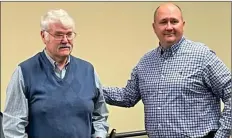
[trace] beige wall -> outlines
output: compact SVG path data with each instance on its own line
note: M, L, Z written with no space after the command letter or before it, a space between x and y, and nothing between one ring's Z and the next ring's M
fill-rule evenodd
M1 111L3 110L5 99L5 90L12 74L17 65L22 61L30 57L44 48L40 38L40 31L39 24L41 15L45 13L48 9L58 8L62 8L68 11L74 18L76 22L78 36L75 41L75 45L73 55L80 57L92 62L100 77L101 81L104 85L119 86L125 86L126 82L130 75L132 69L144 53L157 46L158 41L153 32L151 25L155 8L161 3L159 2L68 2L64 3L60 2L2 2L1 9L2 13L1 22L1 38L2 42L1 47L2 52L1 61ZM182 2L178 4L183 10L186 22L185 31L185 36L193 40L203 42L213 49L230 69L231 63L231 19L230 2ZM143 112L143 106L141 102L133 108L128 109L109 106L110 114L109 121L111 128L115 128L119 131L139 130L144 129Z

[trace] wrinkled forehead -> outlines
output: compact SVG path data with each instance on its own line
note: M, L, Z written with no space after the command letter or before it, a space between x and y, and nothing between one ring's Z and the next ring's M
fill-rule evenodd
M59 22L53 22L55 23L50 23L49 26L49 30L53 32L70 32L74 31L73 28L73 26L65 25Z

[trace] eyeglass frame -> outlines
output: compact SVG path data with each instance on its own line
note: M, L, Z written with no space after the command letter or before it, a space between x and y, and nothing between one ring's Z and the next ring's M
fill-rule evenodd
M61 40L59 41L63 40L66 35L66 39L70 41L74 39L76 36L76 32L70 32L66 34L62 34L62 33L58 35L54 34L52 34L49 32L45 30L43 31L46 32L52 36L53 36L55 40ZM74 34L74 37L70 39L68 36L69 33ZM61 38L56 38L59 37Z

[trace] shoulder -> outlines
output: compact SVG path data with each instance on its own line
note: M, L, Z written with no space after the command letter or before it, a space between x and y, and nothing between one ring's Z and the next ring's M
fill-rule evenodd
M188 61L200 63L207 64L209 64L207 63L213 60L218 60L219 58L217 56L215 51L214 51L204 43L190 40L186 40L182 45L179 51L178 55L180 56L184 59Z
M76 57L75 57L71 55L70 54L71 61L69 62L75 62L73 63L77 64L81 66L86 66L94 68L93 67L92 63L89 62L89 61Z
M19 64L20 67L30 64L30 65L34 65L36 62L34 61L37 61L41 52L38 53L27 59L23 61Z
M42 52L40 52L36 54L20 63L19 64L18 66L20 66L22 71L22 72L27 71L28 71L34 68L38 68L39 64L38 63L39 57L41 53Z
M145 53L140 59L138 64L144 64L151 63L155 60L154 59L157 55L157 48L153 49L152 49Z
M186 41L182 44L183 46L181 47L183 51L181 52L188 52L193 53L199 55L204 55L208 53L214 53L215 55L215 52L209 47L204 43L196 41L191 41L193 40L186 39Z

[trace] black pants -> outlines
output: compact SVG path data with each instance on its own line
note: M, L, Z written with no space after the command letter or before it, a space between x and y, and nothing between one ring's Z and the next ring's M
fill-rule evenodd
M214 138L216 131L211 131L205 136L201 138Z

